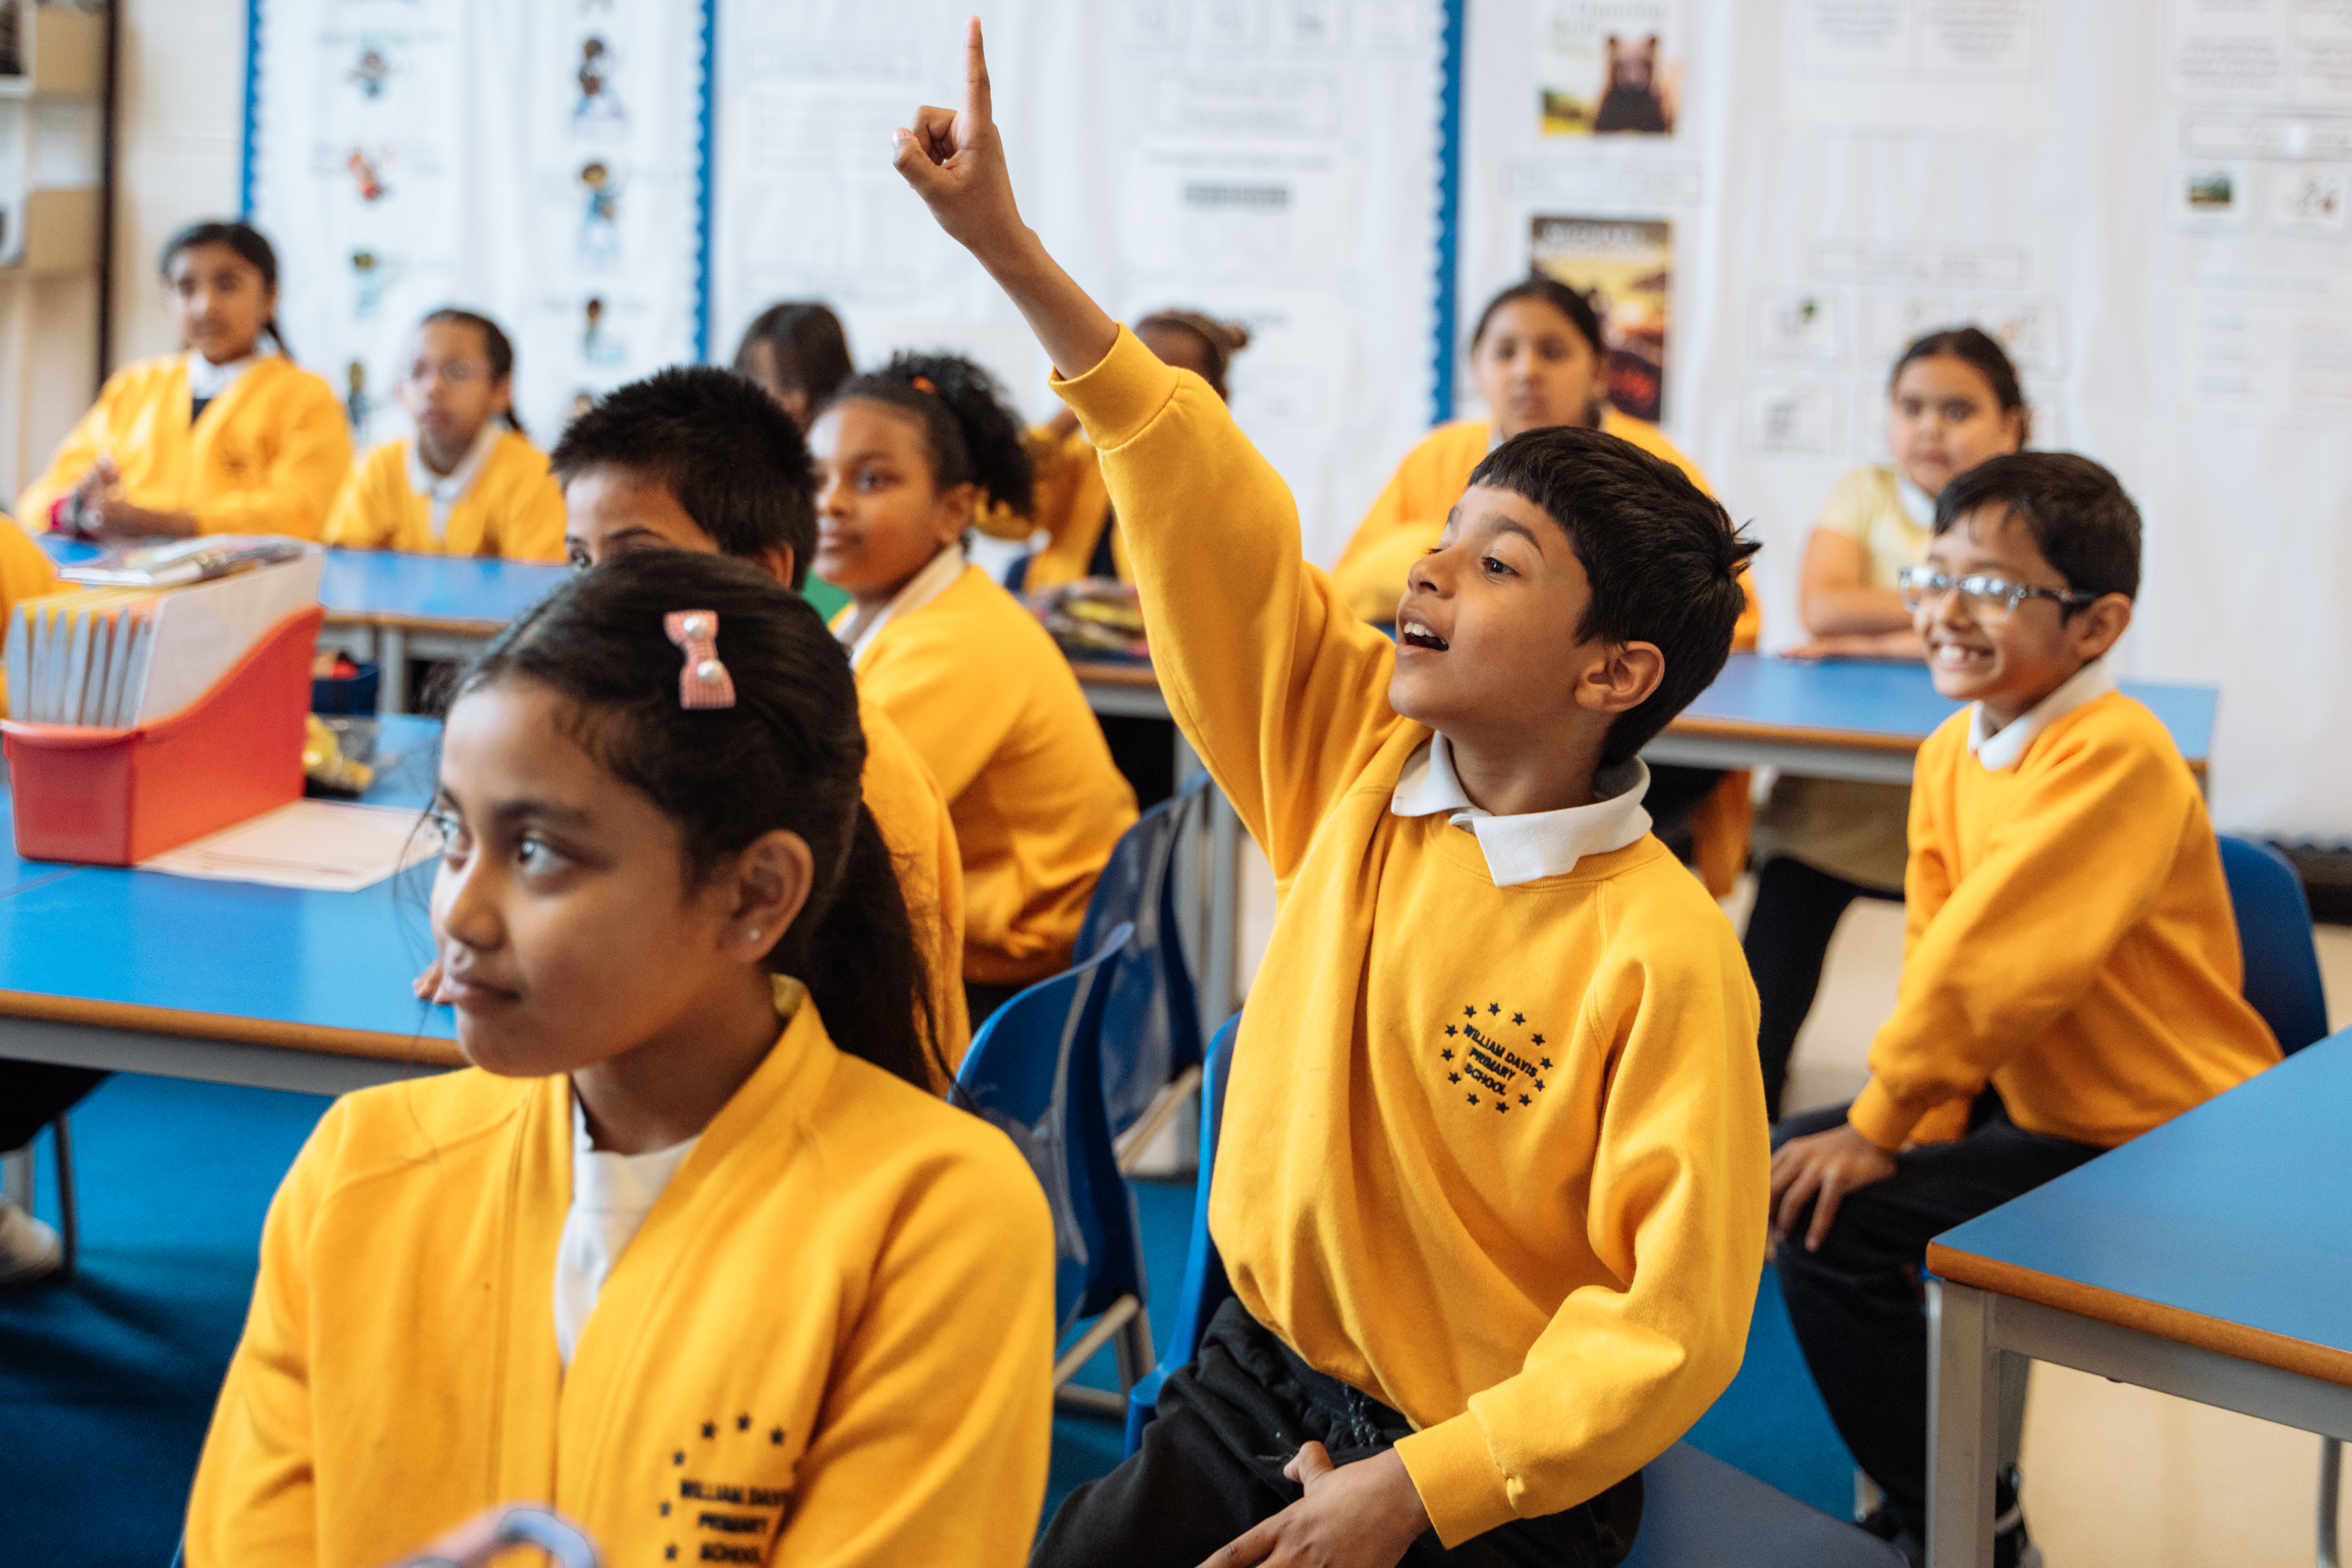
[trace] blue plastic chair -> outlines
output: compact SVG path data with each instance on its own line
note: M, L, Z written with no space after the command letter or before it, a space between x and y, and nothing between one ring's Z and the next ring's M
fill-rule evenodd
M2284 1054L2291 1055L2328 1035L2326 998L2306 894L2293 866L2274 848L2224 835L2218 840L2243 955L2242 994L2273 1030Z
M1685 1443L1677 1443L1643 1469L1644 1510L1638 1539L1622 1568L1712 1568L1733 1563L1747 1568L1905 1568L1905 1559L1893 1545L1808 1506ZM1209 1199L1224 1095L1231 1071L1238 1016L1223 1024L1211 1043L1203 1075L1200 1164L1190 1249L1168 1352L1129 1393L1126 1454L1138 1452L1165 1379L1194 1358L1202 1331L1216 1308L1234 1292L1208 1230Z
M1194 774L1171 798L1147 811L1118 842L1099 877L1076 945L1079 952L1097 952L1109 930L1125 923L1133 932L1108 969L1102 1035L1105 1098L1113 1136L1127 1132L1154 1109L1190 1086L1185 1077L1202 1059L1202 1036L1193 982L1180 936L1176 864L1186 829L1205 823L1209 779L1205 772Z
M1081 1319L1096 1320L1056 1362L1053 1375L1058 1401L1066 1406L1116 1416L1125 1409L1123 1397L1097 1390L1065 1388L1069 1380L1107 1342L1115 1345L1122 1389L1130 1386L1152 1360L1139 1222L1132 1195L1117 1167L1102 1093L1100 1031L1108 988L1103 983L1108 965L1129 942L1131 930L1123 923L1109 931L1097 952L1074 968L1019 993L986 1022L967 1050L956 1079L970 1108L1004 1131L1022 1151L1049 1197L1055 1230L1057 1339Z

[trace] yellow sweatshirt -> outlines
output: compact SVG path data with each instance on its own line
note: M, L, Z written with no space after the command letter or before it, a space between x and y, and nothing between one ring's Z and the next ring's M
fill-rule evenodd
M933 1034L949 1075L957 1068L970 1041L969 1014L961 981L964 927L963 878L959 847L946 796L919 754L877 704L861 700L860 720L868 750L860 781L864 799L891 855L932 993ZM949 1081L943 1078L938 1086L944 1094Z
M2021 1128L2104 1147L2118 1146L2279 1061L2276 1039L2241 994L2242 969L2235 921L2214 835L2195 781L2161 721L2135 700L2110 690L2050 723L2011 767L1990 771L1968 751L1969 711L1951 717L1920 747L1911 792L1906 954L1895 1011L1870 1048L1871 1079L1848 1113L1853 1127L1881 1147L1956 1132L1965 1101L1990 1081Z
M323 542L342 547L558 562L566 559L563 495L548 470L548 458L519 432L506 430L499 437L466 494L450 506L440 540L433 535L431 498L410 488L408 437L373 447L346 483L328 521Z
M1045 1198L1017 1150L996 1129L834 1048L812 1006L802 1005L761 1067L711 1121L610 1274L565 1370L554 1337L551 1283L572 1187L572 1116L567 1079L502 1079L472 1070L360 1091L328 1110L271 1205L249 1319L222 1391L190 1501L185 1553L192 1568L375 1568L499 1500L544 1500L584 1524L614 1565L709 1562L813 1565L1019 1564L1028 1550L1046 1480L1055 1248Z
M1474 838L1444 817L1397 817L1391 799L1405 763L1432 736L1386 703L1394 647L1351 612L1322 573L1303 563L1296 508L1284 484L1202 384L1164 366L1125 331L1102 365L1055 387L1092 433L1134 553L1160 680L1176 719L1273 864L1281 909L1241 1026L1212 1202L1212 1229L1244 1306L1314 1365L1404 1412L1418 1429L1397 1447L1443 1541L1450 1546L1510 1520L1571 1508L1626 1477L1677 1439L1728 1384L1741 1359L1765 1239L1769 1140L1755 1060L1756 996L1729 922L1654 838L1581 860L1569 873L1498 889Z
M126 499L142 508L193 513L202 532L265 533L318 539L352 465L351 442L342 409L329 384L278 354L259 360L209 405L193 425L185 357L175 355L132 364L109 378L96 403L61 444L49 469L20 496L17 515L47 528L52 505L68 494L102 454L110 454L121 469Z
M58 592L61 586L49 558L14 521L0 514L0 633L4 633L17 603ZM7 716L5 685L0 685L0 719Z
M987 530L1001 536L1025 540L1041 529L1048 535L1047 542L1030 556L1023 584L1028 593L1087 578L1106 529L1109 529L1112 561L1118 581L1132 584L1134 570L1114 517L1098 456L1081 430L1058 437L1048 426L1032 428L1026 441L1035 475L1030 517L1005 520L1018 528L1017 533L1002 527Z
M1066 968L1097 876L1118 838L1138 816L1133 791L1118 770L1069 664L1034 616L978 567L968 567L953 584L920 608L884 622L856 666L861 700L882 708L921 755L947 796L963 870L965 978L989 984L1017 984L1043 978Z

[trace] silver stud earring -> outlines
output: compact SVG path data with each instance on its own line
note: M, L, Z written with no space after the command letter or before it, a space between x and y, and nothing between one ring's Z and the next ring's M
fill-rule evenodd
M761 928L751 928L748 932L748 940L758 941L761 935Z

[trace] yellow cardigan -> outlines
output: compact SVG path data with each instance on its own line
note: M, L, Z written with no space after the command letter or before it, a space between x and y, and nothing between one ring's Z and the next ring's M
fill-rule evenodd
M1318 1368L1402 1410L1418 1429L1396 1447L1441 1538L1449 1547L1514 1518L1564 1510L1630 1475L1678 1438L1728 1384L1741 1359L1765 1239L1769 1138L1754 1056L1757 997L1729 922L1654 838L1583 859L1570 873L1497 889L1475 838L1440 816L1401 818L1390 807L1402 770L1432 734L1386 702L1395 648L1306 563L1290 492L1204 386L1162 364L1124 330L1101 365L1055 388L1087 424L1137 558L1159 676L1175 718L1271 862L1281 900L1269 947L1242 1019L1212 1201L1212 1230L1244 1307Z
M151 510L193 513L204 533L273 533L317 540L352 466L352 447L342 408L326 382L278 354L256 362L191 425L191 396L184 354L131 364L107 380L97 402L61 444L48 470L21 494L16 514L46 528L53 504L69 493L102 453L111 455L120 469L128 500Z
M861 781L863 797L891 855L918 947L929 976L933 1010L932 1035L948 1074L952 1075L971 1040L968 1007L961 982L964 936L964 891L960 850L946 795L919 752L877 703L861 700L860 720L867 748ZM944 1079L937 1085L944 1094L949 1085Z
M571 1200L573 1125L568 1079L502 1079L472 1070L354 1092L329 1109L270 1206L254 1301L215 1411L189 1505L185 1552L191 1568L375 1568L499 1500L543 1500L583 1523L614 1564L745 1561L817 1568L933 1563L1014 1568L1026 1555L1045 1489L1050 1435L1055 1249L1048 1207L1023 1157L997 1129L835 1048L812 1006L803 1003L765 1060L706 1129L608 1278L567 1371L557 1355L551 1301L557 1247Z
M1885 1148L1959 1132L1969 1099L1990 1080L2021 1128L2103 1147L2117 1146L2276 1063L2280 1047L2242 994L2242 965L2232 907L2203 797L2162 722L2132 698L2110 691L2054 721L2008 769L1987 770L1968 749L1969 712L1951 717L1920 747L1910 799L1906 953L1895 1011L1871 1045L1872 1078L1848 1112L1853 1128Z
M467 493L449 509L441 540L432 535L430 498L410 489L408 471L409 438L384 443L373 449L347 481L327 523L324 542L345 547L561 562L565 559L565 512L562 490L549 472L547 457L519 432L508 430L499 437Z
M49 558L14 521L0 515L0 633L4 633L17 603L58 592L61 586ZM5 684L0 684L0 719L7 716Z

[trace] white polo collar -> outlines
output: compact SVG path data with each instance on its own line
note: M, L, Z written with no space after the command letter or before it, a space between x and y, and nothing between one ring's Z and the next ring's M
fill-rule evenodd
M423 459L421 437L410 442L406 453L406 477L411 491L429 499L432 535L436 542L445 539L446 521L455 505L469 492L504 433L503 426L495 419L486 423L457 466L446 476L434 473Z
M861 664L880 630L894 618L915 613L942 594L961 576L967 563L962 543L955 542L940 551L908 582L873 620L851 635L857 620L854 611L842 622L837 636L847 645L853 669Z
M1498 816L1471 804L1453 767L1445 736L1437 733L1407 762L1392 796L1391 814L1408 818L1446 812L1452 825L1470 832L1477 839L1496 887L1508 887L1570 872L1582 858L1628 847L1649 832L1653 820L1642 804L1650 782L1649 771L1640 756L1598 772L1594 778L1595 803L1586 806Z
M249 354L237 360L216 365L208 361L198 352L190 349L185 355L186 367L192 399L206 402L221 395L259 361L260 354Z
M1981 702L1970 706L1969 749L1988 771L2002 771L2019 761L2035 738L2051 725L2076 709L2117 688L2104 656L2091 661L2018 719L1990 735L1986 734L1984 710Z
M1937 501L1898 471L1895 477L1899 507L1913 525L1922 530L1932 529Z

